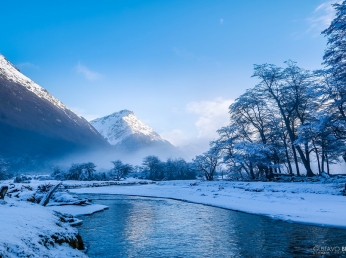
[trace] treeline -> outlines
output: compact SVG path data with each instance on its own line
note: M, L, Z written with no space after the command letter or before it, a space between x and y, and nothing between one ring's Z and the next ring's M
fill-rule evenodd
M14 176L13 175L12 173L8 171L8 167L9 165L7 161L6 163L6 160L2 158L0 158L0 180L6 180Z
M170 158L163 162L156 156L148 156L143 159L143 166L134 166L123 162L119 160L111 161L113 167L107 171L97 171L95 164L91 162L85 163L72 164L69 169L63 169L60 167L55 167L53 173L51 174L52 178L59 180L80 180L84 181L97 180L120 180L130 176L142 179L161 180L179 180L196 179L196 171L191 163L186 162L183 158L175 159Z
M211 149L202 155L196 157L195 161L199 164L200 169L205 171L206 179L212 180L215 167L221 163L232 173L238 173L240 177L246 177L253 179L264 177L271 179L275 173L285 173L291 175L301 175L312 176L325 172L329 174L331 164L346 161L346 43L345 35L346 31L346 0L342 4L334 5L338 14L328 29L322 32L328 39L328 44L324 57L325 70L309 71L299 67L292 61L285 62L285 67L279 67L272 64L255 65L253 77L259 80L259 83L235 100L229 109L230 117L230 125L218 130L219 138L211 143ZM313 170L311 164L317 162L317 169Z
M51 166L52 165L48 162L46 157L42 156L34 156L26 155L26 154L19 157L1 157L0 155L0 180L5 180L11 178L16 175L29 172L47 171Z
M197 171L193 163L186 162L184 159L180 158L176 159L168 158L166 162L160 161L159 157L153 156L147 156L143 162L143 168L142 172L145 178L155 180L181 180L196 179Z

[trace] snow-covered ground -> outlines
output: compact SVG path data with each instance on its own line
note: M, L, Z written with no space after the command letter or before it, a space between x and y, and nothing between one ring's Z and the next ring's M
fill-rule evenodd
M58 216L55 215L54 212L40 205L17 200L14 198L5 197L5 202L0 203L0 257L31 257L35 258L48 257L87 257L84 253L74 248L70 247L68 243L72 244L77 241L77 230L66 223L61 222Z
M215 206L244 212L268 216L274 219L332 227L346 228L346 196L342 196L341 191L344 187L344 182L324 183L298 183L254 182L242 182L220 181L207 182L191 181L166 181L153 184L141 185L113 186L90 188L71 189L70 191L74 193L91 193L132 195L171 198L197 203Z
M91 215L96 212L101 211L108 208L108 207L104 205L94 204L92 205L88 205L84 206L74 205L54 206L48 206L47 208L51 210L59 212L65 214L69 214L75 217L86 215Z
M11 179L6 181L0 181L0 185L6 185L10 187L8 194L4 200L0 200L0 257L39 257L87 257L83 252L75 248L82 248L81 243L78 239L78 230L70 225L79 225L83 221L71 217L89 214L109 208L104 205L91 204L86 200L82 200L71 195L64 189L55 193L47 208L37 204L37 199L42 197L46 194L37 191L39 185L56 185L59 181L40 181L34 180L30 183L13 184ZM74 187L75 182L70 182L65 185ZM83 205L71 205L72 203L81 203L82 201ZM85 183L84 186L91 186ZM83 185L81 181L78 185ZM72 216L66 215L71 214Z
M35 192L39 185L50 183L54 185L59 181L41 181L33 180L29 183L11 185L10 193L12 197L5 196L5 202L0 202L0 257L87 257L84 253L69 246L70 240L76 241L78 231L70 225L81 223L78 219L71 223L63 222L61 216L57 216L56 211L76 216L93 213L107 208L106 206L93 204L88 201L74 197L69 193L90 193L131 195L170 198L251 213L269 216L274 219L333 227L346 228L346 220L344 215L346 211L346 197L340 192L344 189L345 177L339 180L327 179L315 183L301 182L243 182L221 181L203 182L195 180L185 181L165 181L153 183L147 180L130 179L118 182L110 181L106 182L64 181L62 189L53 195L53 199L46 208L25 200L40 197L40 193ZM9 185L11 181L4 181L0 183ZM70 205L76 202L83 205Z

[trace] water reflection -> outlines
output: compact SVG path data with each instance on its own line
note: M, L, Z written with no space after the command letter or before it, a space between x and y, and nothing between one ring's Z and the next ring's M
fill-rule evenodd
M89 246L88 257L320 257L313 255L313 247L318 246L346 246L346 230L338 229L333 229L276 221L266 217L247 214L213 207L163 199L132 197L109 195L86 195L97 203L108 205L109 210L89 216L83 217L84 223L79 229L84 240ZM337 254L323 257L341 257L343 254Z

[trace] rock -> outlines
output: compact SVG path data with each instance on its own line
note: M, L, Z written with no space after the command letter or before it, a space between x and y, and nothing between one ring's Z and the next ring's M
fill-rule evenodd
M1 186L0 189L0 200L4 200L4 198L8 190L8 186L6 184L5 186Z

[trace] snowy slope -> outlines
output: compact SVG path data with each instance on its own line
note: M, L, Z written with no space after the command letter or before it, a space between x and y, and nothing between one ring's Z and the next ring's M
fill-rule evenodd
M95 148L108 148L108 144L98 132L82 117L76 114L68 108L60 101L54 97L45 89L24 75L2 55L0 55L0 143L0 155L5 156L20 156L24 154L36 155L53 156L65 155L70 152L79 151L85 151Z
M11 81L19 84L23 86L35 94L39 97L44 99L47 100L60 109L64 111L64 112L64 113L68 115L65 111L67 110L71 112L63 103L54 97L45 89L37 84L29 78L24 75L14 66L2 55L0 53L0 74L7 79Z
M77 122L75 116L79 118L84 120L83 117L75 113L68 108L59 100L53 96L45 89L20 72L18 68L17 68L11 63L2 55L0 53L0 75L6 79L13 82L21 85L38 96L39 97L48 101L66 114L73 122ZM96 133L96 132L92 126L88 125L90 130Z
M122 111L114 113L110 115L90 121L90 122L94 127L109 143L113 145L117 145L125 140L131 136L135 135L139 137L145 137L148 141L155 142L166 142L153 129L141 121L136 117L132 111L126 110L122 110Z

